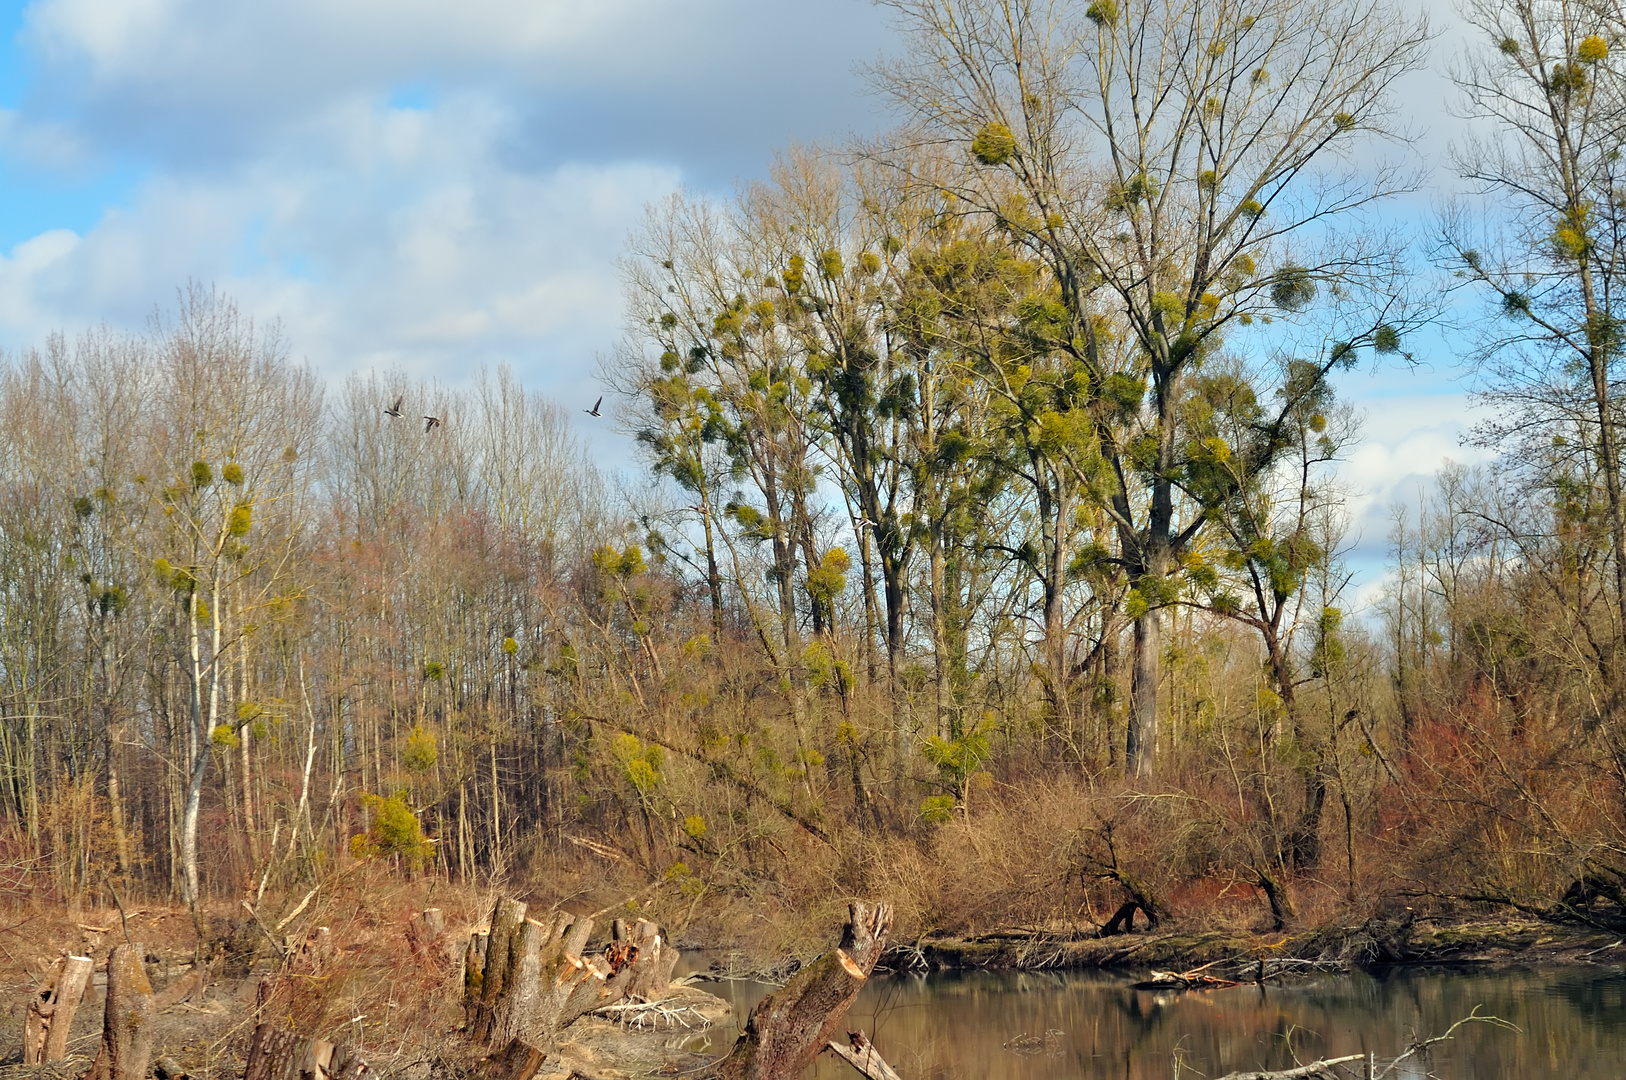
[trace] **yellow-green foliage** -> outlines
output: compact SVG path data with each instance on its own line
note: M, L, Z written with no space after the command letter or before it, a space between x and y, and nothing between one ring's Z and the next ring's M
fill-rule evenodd
M1016 148L1014 135L1006 125L996 122L991 122L983 126L974 136L971 145L971 150L974 156L979 162L989 165L1000 165L1014 159Z
M412 870L417 870L431 853L432 845L423 833L421 824L401 793L388 796L369 794L363 796L363 802L372 817L367 833L353 836L350 843L352 854L359 858L398 857Z
M435 736L420 725L415 725L407 741L407 747L402 759L405 767L410 771L416 773L424 773L434 768L438 758L438 744Z
M611 752L622 767L623 776L642 796L652 791L661 781L664 752L658 745L645 744L634 735L622 733L615 736L611 742Z

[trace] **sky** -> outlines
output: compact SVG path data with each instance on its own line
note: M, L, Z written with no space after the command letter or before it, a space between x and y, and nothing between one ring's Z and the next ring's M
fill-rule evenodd
M259 319L279 319L294 351L328 380L375 367L458 382L482 365L510 364L527 385L572 405L592 402L597 356L612 349L622 327L616 260L647 204L680 187L725 194L737 180L762 176L775 147L883 129L888 120L857 69L896 47L885 13L864 0L276 0L0 0L0 348L18 349L98 324L136 330L189 279L218 286ZM1412 344L1422 363L1349 373L1342 390L1367 416L1364 438L1342 470L1352 495L1358 589L1369 596L1379 580L1390 503L1414 495L1446 458L1476 458L1460 441L1472 419L1448 335L1435 333ZM1440 170L1452 130L1442 60L1457 44L1445 23L1433 70L1414 76L1404 95L1423 167ZM610 467L626 464L627 444L577 412L580 430ZM1395 211L1425 221L1426 199Z

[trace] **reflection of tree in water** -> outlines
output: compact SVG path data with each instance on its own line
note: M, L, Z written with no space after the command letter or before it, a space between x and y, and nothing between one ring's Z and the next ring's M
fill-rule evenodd
M1319 1057L1374 1051L1381 1057L1397 1055L1415 1038L1441 1033L1476 1007L1516 1023L1523 1033L1466 1029L1438 1053L1432 1071L1446 1080L1494 1076L1589 1080L1618 1076L1616 1064L1626 1056L1626 976L1597 972L1392 971L1381 975L1321 975L1302 982L1177 995L1131 990L1125 978L1094 973L988 973L875 980L851 1015L854 1027L878 1027L877 1047L910 1080L1096 1080L1169 1080L1178 1051L1183 1078L1253 1068L1281 1068ZM850 1068L838 1061L819 1061L816 1080L851 1080Z

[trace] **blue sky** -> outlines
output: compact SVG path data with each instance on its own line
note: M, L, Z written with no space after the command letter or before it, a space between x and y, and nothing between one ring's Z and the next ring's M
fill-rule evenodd
M886 121L854 68L891 48L885 14L863 0L595 0L277 0L13 0L0 6L0 347L15 349L99 323L136 328L188 278L218 284L260 318L280 318L294 350L328 378L380 366L457 381L480 364L510 363L528 384L570 403L591 398L595 356L612 348L622 325L615 259L647 203L681 186L724 193L736 179L761 175L775 146L879 129ZM1367 586L1377 579L1390 501L1413 494L1446 457L1472 458L1458 443L1469 421L1446 336L1414 343L1428 362L1419 371L1389 368L1346 375L1344 391L1367 412L1366 438L1344 470L1362 543L1356 561ZM1453 123L1442 106L1449 89L1440 61L1406 90L1422 164L1438 169ZM610 463L626 451L599 426L588 431ZM1399 213L1421 224L1430 213L1426 195Z

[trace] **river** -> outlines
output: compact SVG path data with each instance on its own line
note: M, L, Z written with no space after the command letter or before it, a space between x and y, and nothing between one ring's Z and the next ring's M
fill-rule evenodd
M1196 1080L1245 1069L1283 1068L1321 1058L1373 1051L1381 1061L1398 1054L1415 1038L1441 1033L1475 1009L1517 1025L1518 1032L1485 1024L1465 1025L1452 1042L1440 1045L1429 1064L1407 1062L1393 1075L1399 1080L1420 1080L1430 1072L1444 1080L1583 1080L1626 1077L1626 969L1599 966L1579 969L1398 969L1379 974L1324 974L1280 984L1180 993L1134 990L1129 977L1092 972L990 972L875 977L848 1016L847 1027L864 1029L905 1080ZM717 981L704 988L731 1000L741 1018L767 989L758 984ZM826 1053L807 1075L812 1080L858 1080L851 1068ZM707 1039L715 1052L727 1048L735 1033L715 1028Z

